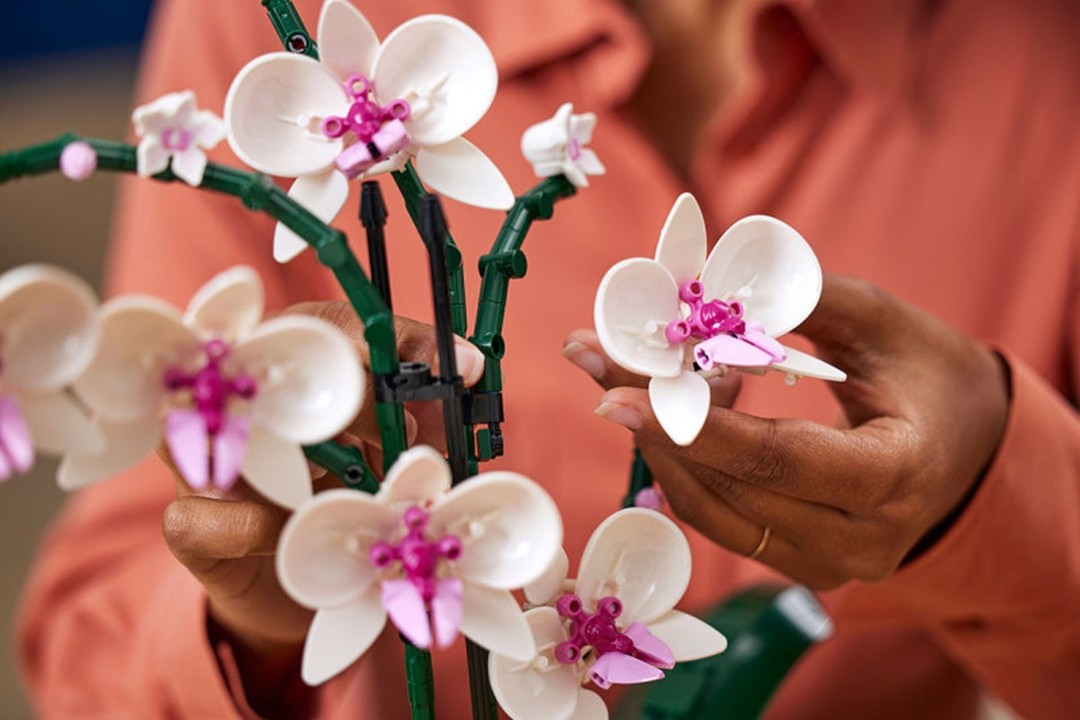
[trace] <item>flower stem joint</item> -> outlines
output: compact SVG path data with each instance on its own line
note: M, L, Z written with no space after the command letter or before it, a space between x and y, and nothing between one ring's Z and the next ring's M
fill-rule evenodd
M409 103L401 99L396 99L382 107L372 99L372 83L362 74L354 74L347 78L343 86L353 101L345 117L329 116L322 121L321 129L326 138L337 139L350 132L354 135L357 141L344 149L337 157L336 164L339 170L351 179L360 175L381 160L409 147L411 142L404 124L411 114Z

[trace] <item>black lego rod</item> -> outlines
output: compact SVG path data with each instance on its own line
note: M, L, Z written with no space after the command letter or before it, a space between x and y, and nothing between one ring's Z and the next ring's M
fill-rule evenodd
M369 180L362 183L359 214L359 218L366 231L370 271L372 281L387 307L389 312L393 313L384 229L389 215L378 182Z

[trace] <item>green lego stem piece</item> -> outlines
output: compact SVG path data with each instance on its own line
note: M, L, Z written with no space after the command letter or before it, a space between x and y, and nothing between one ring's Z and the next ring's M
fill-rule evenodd
M302 54L317 59L318 53L316 44L308 32L293 4L290 0L262 0L262 4L266 8L268 16L280 40L287 51L297 54Z
M430 653L414 646L403 639L405 646L405 662L407 689L413 720L434 720L434 680Z
M349 487L372 494L378 491L379 483L359 449L355 447L343 445L330 441L302 447L306 456L312 461L338 476Z
M653 486L653 476L642 455L639 448L635 447L631 469L628 491L620 503L623 508L635 507L637 495L640 491Z

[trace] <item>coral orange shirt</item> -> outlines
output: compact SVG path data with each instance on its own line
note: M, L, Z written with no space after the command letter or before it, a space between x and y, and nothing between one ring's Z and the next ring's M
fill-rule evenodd
M822 597L837 622L837 636L810 653L782 687L767 713L770 718L973 718L980 686L1032 719L1074 717L1080 710L1080 429L1073 406L1080 381L1077 253L1080 234L1080 56L1076 53L1080 8L1070 3L797 1L762 4L747 48L754 75L700 136L688 188L624 110L651 57L647 37L622 5L612 0L525 2L395 0L360 4L381 37L406 18L434 9L461 17L489 41L501 70L500 95L469 137L496 161L518 193L536 183L518 148L520 133L567 101L600 117L593 146L609 170L532 231L526 244L529 277L512 285L506 321L506 457L499 463L534 477L552 493L564 513L569 557L578 558L589 532L616 507L624 491L632 438L592 413L601 391L559 355L564 336L573 328L590 325L594 292L605 270L623 257L650 256L667 211L680 191L692 190L703 204L712 238L738 217L760 211L785 219L810 240L825 270L865 277L1006 353L1012 371L1012 406L1002 447L976 495L952 528L927 552L882 583L848 585ZM55 527L37 562L21 616L21 651L36 703L43 717L230 718L249 714L226 657L205 639L205 596L165 547L158 525L174 486L160 462L154 460L75 497ZM110 292L149 292L181 305L203 281L232 264L250 263L264 276L272 305L340 295L311 252L284 268L271 261L272 221L245 211L232 199L131 178L126 180L111 262ZM140 102L190 86L204 108L221 108L232 76L251 58L279 47L259 2L198 3L171 0L157 11L140 88ZM319 718L407 717L401 645L389 630L366 657L320 692ZM391 201L390 258L396 312L430 318L425 255L389 182L383 182ZM742 586L770 576L766 570L689 532L695 565L686 608L704 608ZM738 407L751 413L830 421L838 410L821 383L804 380L792 389L774 375L746 379ZM497 233L502 214L447 203L450 225L470 270ZM439 718L469 717L461 647L435 655ZM353 197L339 223L365 257ZM308 0L296 3L313 31L320 3ZM223 143L212 159L238 164ZM470 271L469 298L479 289Z

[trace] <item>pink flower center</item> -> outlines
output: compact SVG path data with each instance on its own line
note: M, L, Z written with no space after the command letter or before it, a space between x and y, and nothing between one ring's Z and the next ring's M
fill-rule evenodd
M182 127L169 127L164 130L161 135L162 144L167 149L174 152L184 151L190 148L194 139L194 135L192 131Z
M255 397L257 386L255 379L250 375L242 374L231 377L225 374L222 365L229 352L228 346L223 340L216 339L208 342L204 348L206 364L195 373L187 373L175 366L166 369L163 380L165 387L172 392L190 390L195 409L205 420L208 434L217 434L223 426L229 399L234 396L248 401Z
M577 138L570 138L567 144L567 154L569 158L574 161L578 161L580 159L582 152L582 146L580 142Z
M407 531L406 536L396 545L377 540L372 546L369 555L372 565L380 569L386 569L399 561L406 578L419 592L425 603L429 603L435 598L437 581L436 573L440 559L455 561L461 556L462 544L457 536L448 534L436 541L430 541L424 538L424 530L428 521L428 513L418 506L414 506L405 511L403 518Z
M340 153L336 161L338 168L350 178L358 176L382 159L408 147L411 142L403 122L409 118L412 109L405 100L396 99L384 106L379 105L374 98L372 84L364 75L356 74L349 77L344 84L346 93L354 100L345 116L328 116L322 121L321 130L326 137L334 139L350 134L354 141Z
M690 307L690 315L686 318L669 323L665 330L665 335L670 344L678 344L686 341L692 337L701 340L706 340L723 333L738 335L746 333L746 323L742 320L743 310L741 303L733 301L729 303L718 299L704 300L702 283L698 280L688 280L679 287L679 299Z

